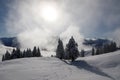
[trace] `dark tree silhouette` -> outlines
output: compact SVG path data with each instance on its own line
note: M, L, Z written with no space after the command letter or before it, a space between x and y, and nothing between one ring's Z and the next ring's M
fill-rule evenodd
M5 60L10 60L11 56L9 52L7 50L4 56L3 55L4 59Z
M13 52L12 50L11 55L7 50L5 54L5 55L2 56L2 61L13 59L21 58L30 57L42 57L41 54L39 47L38 49L36 49L36 45L33 50L32 52L31 49L24 50L23 53L18 47L17 49L13 49Z
M81 51L81 57L84 57L85 56L85 52L83 48Z
M72 60L73 62L79 55L79 53L78 46L73 37L71 37L67 45L66 46L66 54L67 58Z
M2 61L6 60L5 59L4 55L2 55Z
M96 55L99 55L100 53L100 49L98 47L96 50Z
M32 53L34 58L35 57L37 56L36 52L37 54L37 50L36 45L33 49Z
M37 52L37 56L35 57L42 57L41 54L39 47L38 46Z
M95 55L95 50L96 49L92 48L92 55Z
M63 59L64 57L64 50L63 43L59 38L58 43L58 44L56 52L56 57L60 59Z

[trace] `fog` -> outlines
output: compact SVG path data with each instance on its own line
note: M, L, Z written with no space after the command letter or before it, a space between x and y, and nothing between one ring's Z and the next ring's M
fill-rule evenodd
M87 37L89 37L89 35L93 35L98 33L102 30L106 30L110 29L110 30L114 28L114 32L113 30L112 33L115 34L119 33L119 29L117 32L117 28L119 27L112 26L116 23L119 23L116 21L120 19L120 15L115 15L115 12L118 11L118 6L113 3L112 0L108 0L104 2L104 0L91 0L93 1L87 0L12 0L14 1L10 4L8 4L9 9L7 18L5 20L8 32L12 34L16 34L18 39L20 43L22 48L31 48L34 46L38 46L41 48L46 48L49 50L55 50L57 43L58 38L61 38L63 41L65 46L72 35L78 43L80 49L82 47L82 43L84 38ZM54 6L56 9L58 14L58 18L56 20L51 22L49 21L44 20L41 15L41 9L43 9L43 5L47 5ZM102 34L102 36L106 36L109 32L104 34L102 33L101 32L100 38ZM105 25L110 26L108 27L104 27L103 25L99 25L102 23ZM109 11L114 10L111 12Z

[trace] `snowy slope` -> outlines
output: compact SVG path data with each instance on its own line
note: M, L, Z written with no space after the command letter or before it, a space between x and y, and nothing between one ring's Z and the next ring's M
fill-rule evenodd
M91 56L83 58L78 58L75 62L69 63L71 62L65 62L60 60L56 58L51 57L33 58L28 58L12 60L8 61L0 62L0 80L120 80L120 51L118 51L116 52L111 53L95 56Z

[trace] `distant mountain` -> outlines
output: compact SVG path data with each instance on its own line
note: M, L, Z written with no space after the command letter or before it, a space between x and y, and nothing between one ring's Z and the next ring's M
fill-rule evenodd
M99 47L103 46L104 44L112 42L110 41L112 40L104 39L84 39L84 40L83 44L88 46Z
M105 44L111 42L110 40L106 39L102 39L98 38L100 39L84 39L83 45L89 46L100 47ZM19 47L19 43L16 37L10 37L6 38L8 37L2 37L4 38L0 38L0 43L1 41L3 45L11 47Z
M2 38L0 38L0 42L5 46L14 47L18 47L19 45L18 41L16 37L7 37L9 38L4 37Z

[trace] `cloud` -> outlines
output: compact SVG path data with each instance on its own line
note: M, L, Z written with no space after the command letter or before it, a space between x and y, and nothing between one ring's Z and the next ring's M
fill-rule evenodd
M45 2L47 1L43 1L35 0L37 1L29 0L23 0L21 1L16 1L10 5L9 10L9 14L7 19L6 20L6 24L7 28L10 33L13 33L17 35L19 42L20 40L21 47L26 48L30 48L34 46L39 46L41 48L46 48L51 50L55 50L55 49L57 45L57 40L60 35L62 35L62 37L63 39L66 35L65 36L61 34L72 31L72 34L69 35L71 36L76 34L80 36L79 28L77 26L77 29L71 28L69 27L73 24L75 24L76 23L72 21L72 15L68 12L67 12L65 8L66 4L63 2L59 2L51 0L52 1ZM48 5L54 4L58 10L60 15L58 20L57 20L54 22L47 22L42 19L40 9L41 9L41 5L45 5L43 4L50 4ZM70 29L74 29L73 31ZM71 37L67 37L67 39L69 38Z
M119 46L120 44L120 28L118 28L115 30L111 33L110 32L110 36L114 42L115 40Z
M60 37L63 41L65 47L71 37L72 35L77 43L78 42L79 49L81 49L83 40L84 38L84 36L80 34L80 32L79 27L75 26L76 25L72 25L68 27L65 31L60 34Z
M6 21L6 24L8 32L12 34L16 34L20 42L22 47L32 47L36 45L41 47L42 48L47 48L51 50L53 50L56 48L57 42L58 37L61 37L64 42L64 46L66 44L70 37L70 36L74 36L77 42L81 45L83 38L92 35L102 35L106 34L101 31L103 31L114 28L116 26L120 24L118 24L119 17L120 15L118 14L115 16L119 9L117 4L117 2L114 2L110 0L105 1L103 0L59 0L13 0L13 2L7 6L9 6L9 8L8 15L5 21ZM58 11L59 13L59 18L54 22L48 22L44 20L41 16L41 11L42 5L46 5L44 4L54 5ZM111 27L106 27L106 26L110 26Z

